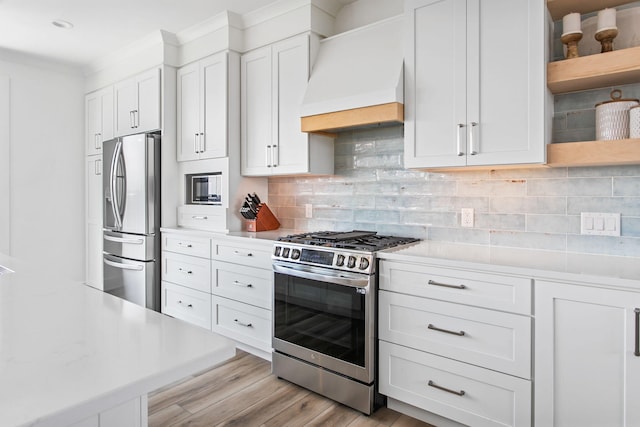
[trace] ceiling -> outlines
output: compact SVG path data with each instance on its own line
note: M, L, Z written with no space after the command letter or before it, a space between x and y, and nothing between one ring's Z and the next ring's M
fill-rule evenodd
M74 66L84 66L104 55L150 34L156 30L161 29L176 33L203 21L225 10L231 11L241 15L274 2L274 0L0 0L0 49L24 53ZM75 25L72 29L58 28L51 23L55 20L65 20ZM351 3L355 0L339 0L343 4Z

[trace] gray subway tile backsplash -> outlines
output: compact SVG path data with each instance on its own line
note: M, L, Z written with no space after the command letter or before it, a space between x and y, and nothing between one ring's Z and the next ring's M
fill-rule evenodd
M269 201L284 226L301 230L340 230L365 229L388 234L440 241L467 243L499 247L527 248L582 253L640 256L640 165L584 168L533 168L438 172L414 171L403 168L403 126L393 126L340 133L335 143L335 175L327 177L281 177L269 179ZM578 126L588 126L593 122L582 111L593 107L596 98L609 93L606 89L594 94L578 94L578 100L556 99L556 107L561 106L563 116L554 122L576 127L561 132L578 132ZM620 213L622 235L618 237L580 236L580 212L605 212ZM463 208L474 208L475 223L473 228L461 228L459 211ZM305 218L304 205L313 204L313 218Z

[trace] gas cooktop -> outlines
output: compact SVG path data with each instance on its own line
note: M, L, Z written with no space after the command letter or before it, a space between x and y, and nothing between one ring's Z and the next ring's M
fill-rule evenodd
M419 241L419 239L403 237L377 235L377 232L367 231L356 230L345 232L337 232L327 231L304 233L285 236L278 239L279 241L304 245L315 246L352 250L372 252L401 245Z

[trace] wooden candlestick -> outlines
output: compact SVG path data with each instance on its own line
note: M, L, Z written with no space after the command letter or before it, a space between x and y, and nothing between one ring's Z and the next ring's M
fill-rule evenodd
M596 32L595 39L600 42L602 47L601 49L601 53L613 51L613 40L618 34L617 28L609 28L611 29L606 29Z
M566 59L575 58L579 57L578 50L578 42L582 39L583 35L582 32L576 32L572 33L564 34L560 37L563 44L567 45Z

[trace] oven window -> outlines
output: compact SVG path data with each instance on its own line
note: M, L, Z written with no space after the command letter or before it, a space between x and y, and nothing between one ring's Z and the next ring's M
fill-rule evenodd
M356 365L365 367L365 295L358 293L356 288L275 273L274 331L275 337L311 350L319 352Z

